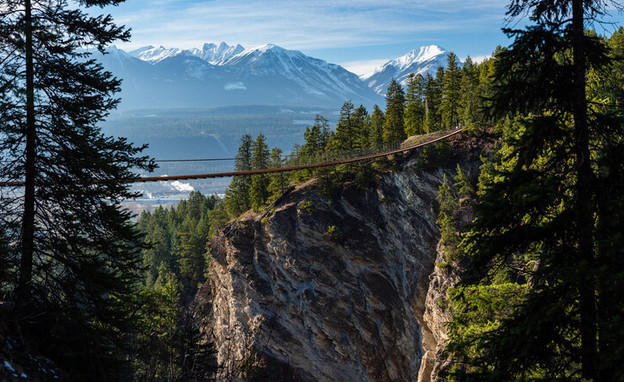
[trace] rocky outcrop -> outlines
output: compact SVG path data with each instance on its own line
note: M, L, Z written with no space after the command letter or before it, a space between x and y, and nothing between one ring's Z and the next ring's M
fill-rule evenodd
M208 245L212 258L209 281L202 287L196 298L196 315L202 322L203 331L215 342L217 360L220 366L218 378L223 380L244 377L263 379L309 381L428 381L440 366L435 364L436 354L444 337L445 312L437 303L453 280L445 279L443 272L434 273L439 235L436 224L437 206L436 195L446 169L423 172L416 169L417 155L405 160L399 171L381 176L374 188L364 191L348 184L333 198L321 197L314 181L303 184L277 201L270 210L262 214L249 213L228 224Z

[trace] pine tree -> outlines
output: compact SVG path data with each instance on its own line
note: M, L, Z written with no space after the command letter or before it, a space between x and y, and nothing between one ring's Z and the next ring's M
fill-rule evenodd
M593 99L589 108L586 76L590 69L605 73L609 63L606 47L601 40L584 29L584 20L595 21L604 9L601 2L571 0L563 1L510 2L509 15L520 18L528 13L535 24L524 30L507 30L516 39L510 48L499 52L496 63L497 82L492 103L498 117L511 112L521 115L503 128L504 140L494 165L483 172L477 215L465 246L472 262L456 297L456 315L450 326L450 348L464 364L456 370L456 377L498 380L573 380L609 381L622 379L622 305L614 302L622 297L622 281L624 274L621 263L621 234L615 231L623 223L621 209L613 210L622 206L621 188L624 183L624 167L621 161L623 131L621 119L614 119L614 105ZM498 311L476 317L471 315L492 292L509 283L513 285L499 302Z
M349 151L356 148L357 142L356 128L352 116L354 112L354 107L351 101L346 101L341 108L339 119L332 142L332 149L339 151Z
M393 78L388 87L386 98L386 109L383 127L383 139L384 143L393 143L402 141L407 138L404 125L404 110L405 98L403 90L400 84L395 80Z
M449 52L448 58L447 67L442 78L442 96L440 106L440 112L442 116L442 125L448 128L454 128L458 124L460 112L460 100L461 96L460 92L461 88L461 72L458 64L456 55L453 52Z
M206 246L208 241L209 225L206 218L194 219L189 215L182 224L177 234L179 238L179 243L175 250L175 254L178 264L180 279L182 286L182 294L185 299L192 299L198 289L199 285L205 282L206 260Z
M257 210L266 203L270 195L268 188L269 187L270 179L268 174L258 174L252 176L252 181L250 191L250 195L253 209ZM255 170L269 168L270 152L265 140L265 136L260 133L252 144L252 168Z
M369 145L373 148L381 147L383 144L383 126L385 117L383 111L375 104L373 112L371 116L370 124Z
M131 308L128 304L138 275L140 235L130 222L131 214L119 206L119 201L136 196L123 181L135 178L134 169L149 169L153 166L146 157L137 157L141 150L126 141L105 136L97 126L119 102L111 96L119 90L120 82L93 60L84 48L97 48L103 52L106 45L118 39L128 40L130 32L115 25L110 16L91 17L80 6L102 6L118 4L121 0L95 0L80 2L70 7L65 1L0 1L2 16L0 20L0 121L0 150L3 156L0 178L6 181L25 181L25 186L6 190L2 194L0 231L7 235L9 266L12 281L9 289L18 304L21 317L29 317L22 327L26 336L36 342L40 349L75 378L98 380L115 373L114 361L119 351L117 339Z
M251 188L251 177L247 175L233 177L232 184L226 189L225 198L225 203L228 214L232 217L237 217L251 208L252 205L250 192ZM235 162L235 171L248 171L252 169L252 137L248 134L241 136L241 143L239 147Z
M479 109L481 96L478 92L479 78L479 70L478 66L474 64L471 58L467 56L462 69L460 88L459 113L459 122L464 127L472 127L479 123L482 118Z
M369 136L369 130L367 122L368 116L368 112L364 106L360 105L353 113L351 116L351 123L353 127L355 136L354 149L361 149L367 147Z
M288 186L288 177L285 172L279 172L271 175L270 178L270 183L268 188L270 194L279 196L283 194L286 190ZM283 155L283 151L278 147L274 147L271 151L270 155L270 159L269 166L272 168L276 168L283 167L284 163Z
M404 118L405 128L407 135L410 136L424 133L425 113L425 107L423 102L425 86L425 78L419 74L417 75L411 75L408 81L408 85L406 95L407 106L406 106Z
M312 162L316 160L317 156L325 150L328 144L330 132L328 121L323 117L317 114L315 117L315 121L312 127L307 127L304 133L304 144L299 151L299 156L305 158L303 159Z
M439 109L440 109L441 97L442 92L441 89L441 83L444 76L444 68L438 67L435 79L431 74L427 73L425 77L425 91L424 89L425 97L425 122L426 132L431 132L437 130L439 130L441 121Z

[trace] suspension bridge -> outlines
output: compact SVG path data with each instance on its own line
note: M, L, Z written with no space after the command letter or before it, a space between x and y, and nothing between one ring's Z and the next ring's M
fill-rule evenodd
M94 180L88 183L114 182L135 183L209 179L238 176L286 172L332 166L376 159L406 152L442 141L462 132L463 128L457 128L452 130L442 131L410 139L404 142L396 143L373 149L331 153L325 153L317 157L310 163L306 163L295 156L284 159L285 166L262 169L257 169L242 171L229 171L213 172L178 175L145 176L129 179ZM218 158L214 159L161 160L156 162L162 167L164 163L170 170L181 164L233 161L235 158ZM0 187L20 187L24 186L25 181L0 181Z

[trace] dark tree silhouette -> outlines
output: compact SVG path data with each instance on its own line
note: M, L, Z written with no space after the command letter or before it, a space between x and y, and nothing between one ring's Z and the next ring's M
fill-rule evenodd
M105 360L115 358L111 351L118 336L112 334L122 326L126 308L123 303L131 294L137 273L139 236L129 221L130 214L119 207L119 202L134 195L124 183L109 181L135 178L134 169L149 169L154 165L145 157L138 156L141 150L125 141L104 136L97 125L118 102L112 95L119 90L119 82L92 59L85 49L96 48L102 51L111 41L129 39L128 31L113 24L111 16L90 16L65 1L5 1L0 1L0 150L3 160L0 176L3 180L25 181L25 187L3 188L0 201L0 228L7 236L10 276L2 282L2 289L11 291L19 307L18 311L26 334L40 331L41 337L33 336L50 355L70 369L97 379L105 374ZM119 0L78 1L79 6L102 6L119 4ZM89 359L93 362L82 362L75 359Z
M503 129L504 144L499 151L495 165L485 171L476 219L464 246L472 261L464 282L469 288L456 295L458 310L451 326L451 349L466 361L467 368L459 368L458 376L495 380L585 380L602 381L621 380L616 354L622 354L611 338L621 338L621 307L613 309L613 289L604 284L621 285L621 251L603 251L597 243L621 242L618 234L607 234L601 222L609 221L610 227L621 226L621 214L608 212L603 204L621 205L621 197L616 192L605 194L603 189L618 189L622 183L622 164L613 161L620 149L623 135L622 120L617 118L615 105L592 100L591 108L587 101L587 74L591 71L605 74L610 65L607 45L594 34L585 32L585 22L597 20L604 8L604 2L578 0L556 1L511 1L508 13L512 18L529 14L534 25L524 30L505 30L516 39L509 49L499 52L496 63L496 80L492 111L495 116L521 115ZM500 303L488 324L470 312L485 311ZM519 287L513 288L496 281L505 278ZM609 171L599 171L607 157ZM604 197L602 210L597 201ZM482 304L489 300L490 308Z

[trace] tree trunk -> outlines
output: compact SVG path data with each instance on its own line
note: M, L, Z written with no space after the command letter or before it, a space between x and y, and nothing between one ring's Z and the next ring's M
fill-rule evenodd
M574 66L574 106L575 148L577 159L577 180L579 247L579 276L578 281L581 327L581 341L582 373L585 378L592 380L597 380L596 375L596 350L597 331L596 326L596 301L593 274L594 262L593 219L593 207L591 185L593 175L590 162L589 135L587 120L586 89L586 66L584 42L584 0L573 0L572 38Z
M34 239L35 187L36 124L35 120L34 75L32 9L31 0L25 0L25 39L26 47L26 124L25 128L26 140L25 178L24 201L22 225L21 260L19 274L19 281L17 289L17 302L22 307L28 304L31 297L33 265Z

